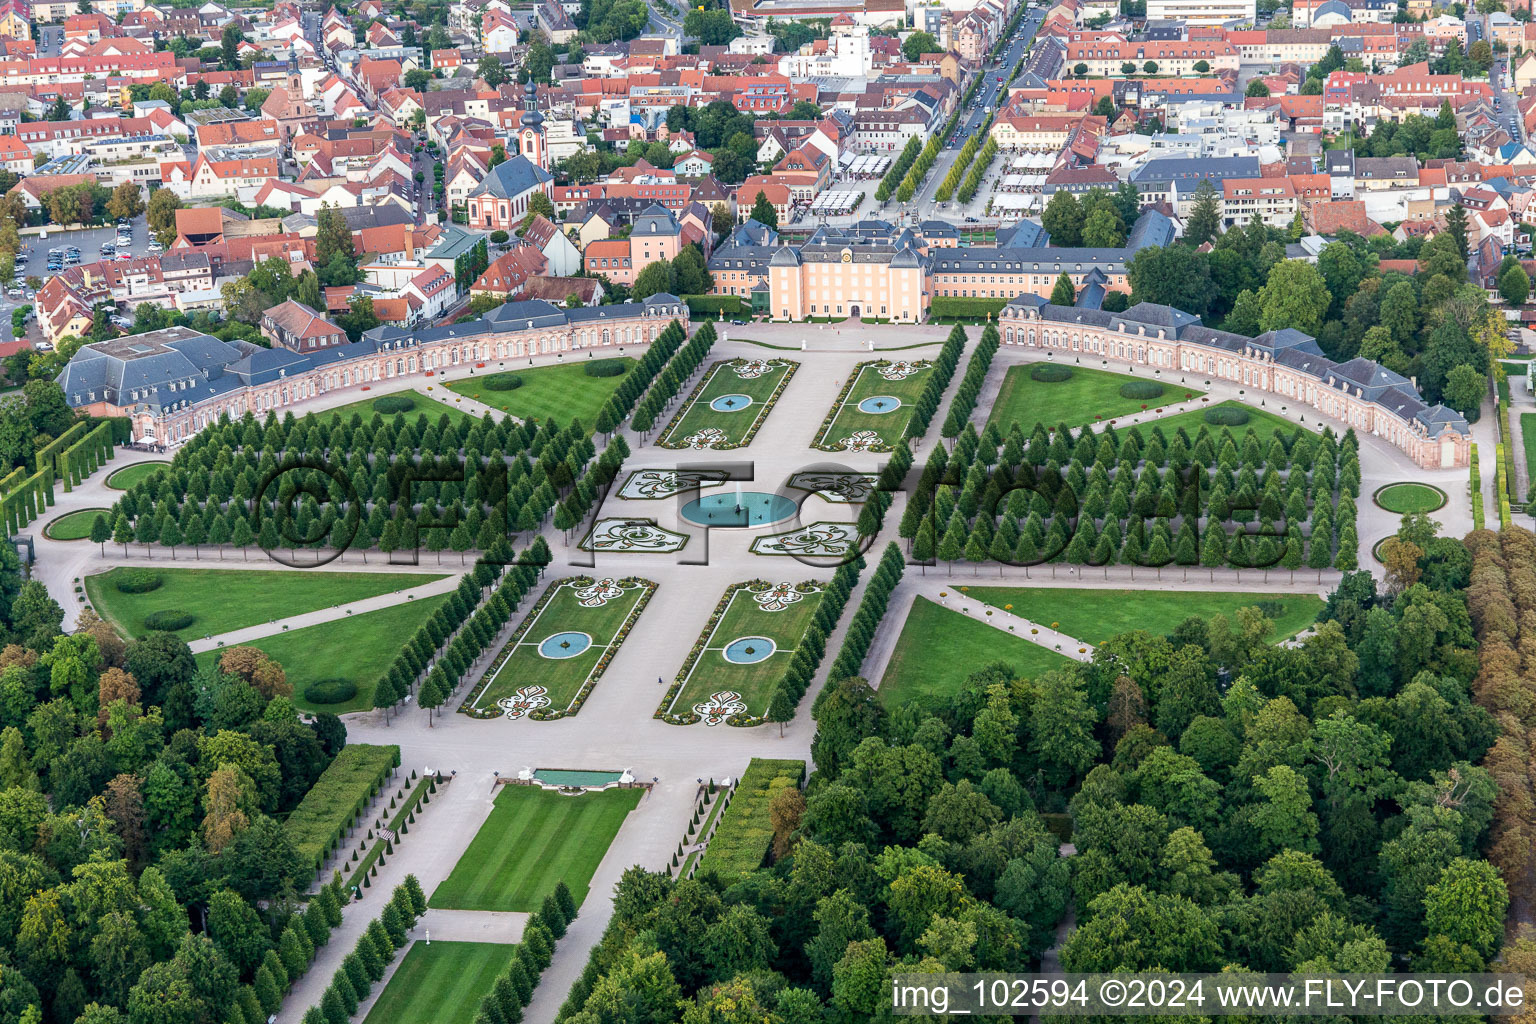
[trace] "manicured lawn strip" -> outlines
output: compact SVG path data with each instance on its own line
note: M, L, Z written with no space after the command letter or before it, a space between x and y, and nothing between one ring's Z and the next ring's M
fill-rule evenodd
M472 1019L485 995L490 992L496 977L507 965L516 947L510 944L440 941L430 943L414 942L365 1018L364 1024L460 1024Z
M1239 444L1249 428L1253 428L1260 439L1267 443L1271 432L1278 431L1289 437L1300 427L1313 433L1320 433L1323 420L1313 413L1308 424L1301 424L1237 401L1228 401L1210 405L1204 408L1134 424L1139 427L1144 437L1149 437L1152 426L1160 426L1165 436L1171 439L1179 427L1183 427L1192 440L1197 437L1201 426L1208 427L1212 435L1219 435L1224 425L1207 423L1203 414L1211 408L1241 408L1249 414L1247 423L1228 427ZM1115 426L1119 429L1126 429L1133 424L1123 420Z
M843 438L859 431L874 431L885 447L890 448L901 441L932 367L924 366L914 373L900 380L888 380L880 375L876 365L862 365L832 419L813 443L817 448L838 449ZM897 397L901 404L900 408L886 413L864 413L857 408L860 401L875 396Z
M370 396L337 408L309 413L322 422L328 422L333 413L339 413L345 423L355 411L359 414L365 423L370 421L374 413L373 403L378 399L388 397L404 397L412 399L415 404L413 408L398 414L405 416L408 421L414 423L417 416L426 414L430 423L435 424L443 413L447 413L455 425L465 418L475 418L452 403L438 401L419 391L413 389ZM396 413L381 413L387 422L392 422Z
M91 508L78 510L56 518L44 526L44 535L52 540L67 541L81 540L89 537L91 528L97 515L104 515L111 524L111 514L109 509L101 508Z
M1058 383L1033 380L1029 373L1038 363L1011 365L1006 372L989 420L1006 433L1015 421L1027 435L1037 422L1051 428L1063 422L1072 427L1095 422L1095 416L1106 420L1141 412L1144 404L1150 409L1185 401L1188 394L1198 398L1204 394L1202 390L1160 381L1165 392L1157 398L1145 399L1124 398L1118 388L1129 382L1146 382L1152 379L1071 365L1072 378Z
M1432 486L1414 483L1396 483L1379 489L1373 496L1373 500L1386 511L1403 514L1435 511L1444 505L1447 499L1444 492Z
M822 593L804 595L803 599L778 612L761 610L748 591L739 590L705 642L705 647L669 710L674 713L687 710L716 691L734 691L740 694L750 716L764 717L773 687L786 671L822 599ZM752 664L735 664L725 659L723 652L726 645L745 637L766 637L774 642L776 650L770 657Z
M1532 492L1536 494L1536 413L1524 413L1520 416L1522 440L1528 474L1528 478L1532 483Z
M1268 594L1260 592L1219 592L1183 591L1172 593L1132 590L989 587L971 587L966 595L998 608L1012 604L1012 614L1043 624L1059 623L1059 631L1095 645L1121 633L1141 629L1156 635L1166 635L1191 614L1205 618L1220 614L1232 616L1238 609L1273 600L1284 606L1269 640L1276 642L1294 635L1314 622L1324 602L1310 594Z
M352 616L258 639L248 645L261 649L284 666L288 682L294 686L293 702L301 710L341 714L372 708L374 686L405 639L447 598L445 594L412 600L394 607ZM316 705L304 699L305 688L318 681L333 678L348 678L359 688L356 696L345 703ZM214 663L220 651L216 649L195 656L200 667Z
M562 426L577 417L590 431L600 409L628 373L610 377L594 377L586 375L582 362L534 368L519 368L514 360L508 360L502 365L477 372L474 376L456 379L443 385L446 389L522 419L535 418L542 420L553 417ZM486 376L497 372L513 372L524 381L521 386L511 391L493 391L483 387ZM637 360L621 357L627 367L633 367Z
M318 867L335 839L356 817L400 760L399 746L349 744L343 748L284 822L284 831L302 862Z
M142 635L144 618L153 612L179 608L198 615L195 622L177 633L185 639L214 635L312 611L427 584L447 575L440 573L385 573L224 569L172 568L168 565L153 570L161 576L162 586L146 593L128 594L117 590L114 578L126 569L118 568L86 578L85 585L93 607L131 639Z
M505 785L497 796L493 810L451 872L430 897L431 908L534 912L562 880L567 884L578 906L584 901L593 874L629 812L636 807L643 792L639 789L613 789L570 796L535 786Z
M920 597L916 598L879 685L879 694L886 707L894 709L910 700L937 706L959 691L971 674L992 663L1003 662L1013 666L1021 677L1030 677L1071 664L1067 657Z
M720 815L725 806L724 794L717 791L716 796L693 838L690 842L696 842L710 835L710 830L713 824ZM690 866L702 855L696 851L688 854L681 864L677 875L679 879L687 878Z
M690 399L656 442L662 448L688 447L684 439L706 428L713 427L724 431L729 446L745 445L770 412L780 385L793 374L799 364L792 362L769 362L767 372L756 378L742 378L732 369L735 359L715 363ZM712 401L724 395L746 395L752 399L752 405L735 411L717 411L709 406Z
M535 684L548 690L549 710L563 710L573 702L630 615L646 593L644 587L627 590L623 595L595 608L583 606L574 595L582 587L569 585L563 580L551 584L552 597L533 613L535 617L521 633L515 647L473 702L471 707L492 707L498 699L513 695L517 689ZM579 654L568 658L546 658L539 651L539 645L550 636L567 631L584 632L592 638L591 645Z
M107 477L105 482L107 487L119 490L127 490L171 464L167 461L147 461L128 466L113 472Z
M720 825L704 854L705 870L716 871L727 885L756 870L762 865L772 838L769 810L773 796L781 789L798 786L805 770L805 762L796 760L773 760L753 758L732 793L730 805L724 811Z

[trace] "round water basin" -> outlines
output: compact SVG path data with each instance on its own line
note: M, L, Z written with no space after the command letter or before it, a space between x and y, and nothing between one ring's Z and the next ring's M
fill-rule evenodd
M722 412L732 412L744 410L752 404L752 400L749 396L741 394L730 394L717 397L710 402L710 407L713 411Z
M592 645L592 638L587 633L576 631L567 631L551 635L540 643L538 649L540 655L546 658L558 660L574 657L582 653Z
M681 514L684 519L696 525L725 528L754 528L767 526L780 522L794 515L797 505L790 499L773 493L746 491L738 493L711 494L690 501L683 506Z
M772 640L764 637L753 636L740 638L733 641L724 648L722 654L726 661L736 664L751 664L763 661L775 653L776 645Z
M894 396L878 395L866 398L859 402L857 408L867 414L884 414L896 411L901 405L900 400Z

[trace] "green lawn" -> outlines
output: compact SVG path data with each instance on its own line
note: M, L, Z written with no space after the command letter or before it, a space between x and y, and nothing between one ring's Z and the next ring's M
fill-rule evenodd
M921 597L916 598L879 685L880 700L890 709L912 700L937 706L959 691L971 674L992 663L1003 662L1012 665L1021 677L1030 677L1071 664L1069 658Z
M970 586L966 595L998 608L1011 605L1011 613L1041 624L1059 623L1059 631L1095 645L1118 634L1138 629L1165 636L1190 615L1206 618L1219 614L1233 615L1238 609L1272 601L1281 605L1272 642L1288 638L1313 623L1324 602L1314 595L1184 591L1168 593L1134 590L994 587Z
M1213 436L1219 436L1224 425L1207 423L1203 414L1211 408L1237 408L1248 412L1249 420L1241 425L1227 427L1239 443L1251 426L1266 444L1270 433L1277 430L1289 438L1299 426L1315 433L1320 431L1322 420L1312 413L1308 424L1301 424L1237 401L1226 401L1204 408L1176 414L1146 422L1138 425L1144 436L1149 436L1152 426L1160 426L1165 436L1171 439L1178 428L1183 427L1192 440L1197 437L1201 426L1207 427Z
M368 1013L363 1024L466 1024L473 1019L483 998L491 989L496 977L509 962L516 946L494 943L439 941L428 944L420 941L412 943L398 967Z
M483 387L485 377L500 370L487 369L483 374L456 379L442 386L449 390L520 418L554 419L562 425L577 417L591 431L599 410L624 379L624 375L605 377L587 376L581 361L568 364L524 369L511 365L504 371L515 373L524 383L513 391L492 391ZM637 362L633 359L623 356L620 361L631 367Z
M658 446L671 449L692 447L687 438L709 428L721 430L723 437L710 446L716 448L739 447L749 442L770 411L778 390L793 375L799 364L788 360L765 361L736 359L716 363L657 440ZM744 396L750 399L750 404L722 409L712 408L712 403L726 396ZM749 367L746 378L741 375L744 367Z
M1522 440L1529 480L1532 481L1532 494L1536 494L1536 413L1524 413L1520 416Z
M765 611L747 590L738 588L718 622L703 640L704 649L688 669L688 676L669 709L674 713L685 713L720 690L739 693L749 715L761 717L766 714L773 687L786 671L822 599L822 592L811 593L777 611ZM742 638L765 638L773 643L773 653L763 660L747 664L735 663L725 657L725 647ZM748 644L741 647L739 656L753 657L764 648L758 646L750 653L745 650Z
M294 689L294 705L306 711L327 711L340 714L372 708L374 686L404 642L448 595L438 595L412 600L390 608L349 617L252 641L249 646L257 647L282 664ZM304 690L316 681L337 678L349 679L359 688L356 696L342 704L315 705L304 698ZM195 656L200 667L212 664L219 655L217 648Z
M873 432L877 437L877 443L860 447L855 450L890 451L902 439L913 412L915 401L920 395L932 370L930 364L925 363L914 372L894 381L880 375L883 362L872 364L861 364L847 393L834 411L831 421L819 432L811 446L830 451L847 450L845 439L860 432ZM859 406L865 399L895 399L895 403L887 403L884 411L860 411Z
M163 585L147 593L131 594L120 592L114 583L122 568L87 577L85 583L93 608L131 639L143 635L143 619L153 612L177 608L197 614L197 620L178 634L187 639L218 634L369 597L421 586L444 577L441 573L371 573L316 570L275 571L230 569L156 567Z
M1383 509L1397 514L1424 513L1435 511L1444 505L1447 500L1445 493L1436 487L1415 483L1398 483L1385 486L1377 491L1373 496L1373 500Z
M137 463L112 472L106 479L106 486L113 489L128 490L170 464L166 461L149 461Z
M470 415L452 402L444 403L416 390L406 390L373 396L333 409L308 414L328 423L333 413L340 414L344 422L356 411L365 422L370 421L374 413L373 403L383 397L402 397L411 399L415 403L412 409L404 411L403 415L412 423L418 415L426 414L432 423L436 423L442 414L448 414L452 422L457 423ZM392 421L395 413L384 414L386 420ZM441 391L440 386L433 390Z
M622 642L617 635L636 613L649 590L637 585L595 607L582 604L576 593L588 585L587 581L576 578L551 582L547 597L529 615L497 659L470 707L493 707L498 699L511 696L522 687L537 686L545 688L550 711L570 708L588 679L601 672L599 662L607 662L603 656ZM562 633L585 634L587 639L573 638L543 649L544 642Z
M47 523L44 528L44 535L53 540L70 541L89 538L91 528L97 516L106 516L109 526L112 520L110 510L105 508L88 508L65 514Z
M544 898L564 880L579 907L585 899L592 876L628 814L636 807L643 792L639 788L607 790L572 796L534 786L505 785L496 798L492 812L450 874L431 895L430 906L436 908L493 911L532 912L538 910Z
M1165 382L1161 397L1145 399L1125 398L1119 394L1120 386L1130 382L1146 382L1150 379L1071 365L1072 377L1062 382L1044 382L1031 379L1030 372L1037 364L1013 365L1007 370L989 420L1005 432L1016 422L1024 433L1029 434L1037 422L1051 428L1063 422L1072 427L1139 413L1143 405L1152 408L1185 401L1187 395L1199 399L1205 392L1194 388Z

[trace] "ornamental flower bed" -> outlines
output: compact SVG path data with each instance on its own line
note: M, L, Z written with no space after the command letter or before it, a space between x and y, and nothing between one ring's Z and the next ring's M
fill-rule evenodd
M811 446L824 451L843 452L847 450L840 444L829 442L828 435L834 421L841 412L849 395L863 373L868 368L890 365L893 360L885 359L867 360L857 364L845 382L813 441ZM921 369L931 366L931 360L909 360L912 366ZM890 445L879 445L866 450L877 452L892 450Z
M659 585L654 582L636 577L626 577L617 581L617 585L624 590L642 589L642 593L576 696L566 709L538 709L529 714L530 720L554 720L578 713L615 654L621 646ZM578 577L572 581L572 585L585 586L595 581L590 577Z
M752 361L742 357L716 362L690 393L686 401L681 404L657 439L658 447L673 449L688 448L686 442L673 439L673 435L686 415L693 409L695 403L721 370L725 367L743 364ZM763 361L771 367L787 367L770 396L763 402L753 421L740 440L715 444L709 450L723 450L741 448L749 445L786 387L801 365L796 361L780 358L771 358Z

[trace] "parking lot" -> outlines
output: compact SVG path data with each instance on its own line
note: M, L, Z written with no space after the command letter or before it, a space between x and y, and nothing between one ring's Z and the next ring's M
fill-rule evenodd
M100 246L104 243L116 244L117 228L109 226L84 230L62 231L48 229L46 239L34 234L22 235L22 241L29 258L24 275L19 272L18 277L36 276L45 279L49 274L47 270L48 253L51 248L79 247L81 265L100 261ZM117 250L127 252L135 258L153 254L147 249L151 239L144 215L133 219L133 245Z

